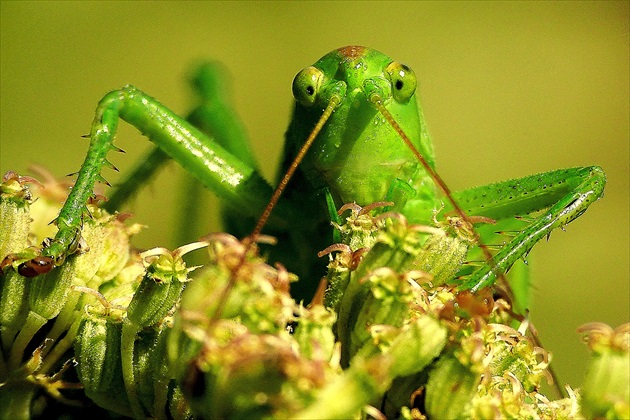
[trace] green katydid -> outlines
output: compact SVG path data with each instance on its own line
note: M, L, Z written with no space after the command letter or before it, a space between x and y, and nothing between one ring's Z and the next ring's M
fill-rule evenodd
M22 264L19 272L31 276L49 271L78 249L86 203L104 165L110 165L105 156L114 148L113 139L120 118L137 128L160 148L147 167L169 156L222 199L228 209L226 218L229 229L242 236L252 228L255 217L263 213L252 235L257 236L265 225L266 231L279 238L279 246L272 251L270 258L282 261L302 278L295 296L303 298L311 296L321 275L315 253L332 242L330 222L335 216L334 208L350 202L366 205L378 201L394 202L392 209L401 212L413 223L431 223L437 210L455 211L463 218L478 216L497 220L536 212L523 229L460 285L460 289L474 291L491 285L542 238L576 218L604 193L605 175L599 166L565 169L451 193L435 172L432 144L416 100L416 77L411 69L379 52L363 47L349 46L333 51L299 73L293 83L295 106L287 134L281 173L288 172L267 208L273 190L256 170L255 160L243 142L240 133L213 133L212 127L197 128L136 88L129 86L109 93L99 102L90 135L90 148L71 193L55 222L58 228L57 236L44 245L41 255ZM137 177L126 184L136 188L140 182ZM121 201L117 198L110 202L110 210ZM306 138L313 147L303 148ZM445 193L444 202L438 190Z

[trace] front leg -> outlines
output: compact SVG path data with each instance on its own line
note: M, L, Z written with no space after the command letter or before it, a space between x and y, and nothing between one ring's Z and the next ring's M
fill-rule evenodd
M90 135L91 140L89 149L74 186L55 222L59 230L54 238L42 251L42 255L24 264L37 265L37 270L32 270L35 275L44 273L63 262L65 258L76 250L87 203L91 196L95 182L103 179L100 173L103 166L111 166L106 157L109 151L117 148L113 144L119 118L133 125L170 157L218 196L240 210L244 215L251 216L261 213L272 193L271 187L252 166L245 163L208 138L200 131L152 98L132 86L126 86L120 90L111 92L99 102ZM280 205L274 213L274 221L281 226L285 225L292 215Z
M599 166L558 170L522 178L470 189L454 194L455 199L468 214L489 217L496 220L543 211L543 213L534 217L523 230L522 230L493 257L493 261L474 272L468 280L459 289L475 291L495 283L498 277L507 272L518 259L526 255L539 240L549 235L553 229L564 226L579 216L594 202L602 196L606 181L604 172Z

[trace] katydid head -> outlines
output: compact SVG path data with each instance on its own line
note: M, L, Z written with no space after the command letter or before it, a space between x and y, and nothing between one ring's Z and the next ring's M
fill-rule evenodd
M446 184L435 171L433 148L415 93L417 83L415 75L410 68L375 50L356 46L347 46L329 53L314 64L299 72L293 83L293 91L296 101L293 117L287 133L287 155L294 156L304 153L304 147L310 147L310 142L302 143L307 133L317 133L317 138L308 154L304 155L301 170L314 189L327 188L338 205L353 202L364 205L383 200L390 200L399 186L413 190L414 200L426 202L418 206L428 209L436 204L434 186L439 188L462 219L468 221L467 216L454 200ZM322 123L322 109L334 97L338 103L331 115ZM402 210L405 203L396 203Z
M319 133L311 149L304 158L301 169L314 188L327 187L338 203L355 202L364 205L385 199L390 186L397 179L416 187L423 171L412 153L389 123L376 104L380 103L396 121L422 155L433 165L433 149L415 98L416 76L410 68L377 51L362 47L348 46L331 52L312 65L299 72L293 82L293 92L296 102L292 121L287 134L287 150L289 154L295 156L320 117L331 97L339 97L339 104Z
M350 201L365 205L387 199L391 186L398 181L409 185L415 190L427 183L427 175L422 166L433 165L433 149L415 98L416 76L410 68L375 50L357 46L348 46L333 51L296 75L292 89L296 101L292 120L288 129L282 177L275 192L252 233L254 239L260 233L270 213L298 166L315 191L325 186L339 205ZM423 161L413 158L418 154L424 156ZM403 132L411 133L409 138Z

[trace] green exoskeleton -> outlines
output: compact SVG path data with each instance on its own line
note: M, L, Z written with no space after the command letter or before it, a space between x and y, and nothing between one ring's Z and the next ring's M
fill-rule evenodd
M330 223L335 214L333 209L350 202L365 205L379 201L394 202L392 209L400 212L413 222L430 223L437 211L450 212L458 204L465 214L498 220L538 212L516 236L503 246L489 263L476 270L460 287L474 291L491 285L542 238L579 216L602 195L606 177L600 167L564 169L475 188L442 196L439 189L449 191L443 183L436 187L433 147L421 112L416 101L416 77L411 69L379 52L364 47L350 46L333 51L299 73L293 83L293 92L296 99L292 118L287 132L284 157L280 173L295 169L295 173L270 215L265 213L266 231L279 237L280 246L275 248L271 257L279 260L303 279L293 292L300 297L310 297L321 274L314 254L332 242ZM105 155L115 148L113 141L119 118L133 124L164 152L220 197L228 208L227 227L239 236L247 234L269 200L272 189L256 170L255 161L238 132L231 138L225 132L231 117L223 114L224 122L203 126L204 133L134 87L127 86L105 96L99 103L90 134L91 145L72 192L55 222L59 230L55 238L45 245L40 256L21 265L21 272L31 275L45 272L62 263L78 246L85 205L104 165L109 165ZM300 165L292 169L291 163L310 134L312 144ZM200 79L201 89L212 90L211 82ZM138 177L129 184L138 186Z

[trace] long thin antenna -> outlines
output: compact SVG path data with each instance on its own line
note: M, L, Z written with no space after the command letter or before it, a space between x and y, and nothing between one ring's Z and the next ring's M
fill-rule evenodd
M436 171L432 168L424 157L415 146L404 132L400 126L383 104L381 99L377 94L373 94L370 98L371 101L393 128L412 152L416 158L422 165L450 202L458 216L472 227L472 223L469 218L453 197L451 191L443 180ZM488 260L492 260L492 255L485 245L483 245L477 232L473 229L471 229L475 242L482 248L485 256Z
M224 307L230 292L235 284L239 270L243 267L248 254L257 241L273 209L277 203L281 195L309 149L326 122L340 103L342 98L338 95L333 95L324 111L283 177L276 188L271 198L251 234L244 241L244 247L243 252L238 263L233 270L227 285L223 290L216 309L212 317L211 321L217 321L219 318Z
M403 141L410 149L416 158L422 165L447 198L460 218L464 220L469 226L474 240L482 250L483 254L500 281L502 286L511 298L515 296L513 290L503 274L497 271L493 257L487 246L483 244L480 237L469 218L453 197L447 185L439 175L430 165L404 132L400 126L383 104L382 100L378 94L375 93L370 96L370 100L393 128L399 135ZM554 383L555 388L560 397L565 397L565 396L559 384L557 376L553 368L549 365L548 370ZM536 333L533 325L530 321L528 328L531 333L532 339L537 347L542 347L542 343Z
M253 241L257 238L265 225L273 209L277 203L282 193L302 160L326 122L341 102L341 97L337 95L333 95L330 100L326 108L305 142L300 149L287 171L278 185L264 211L258 221L256 226L250 235Z

